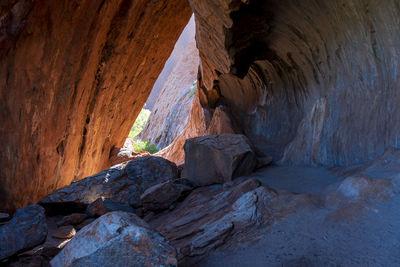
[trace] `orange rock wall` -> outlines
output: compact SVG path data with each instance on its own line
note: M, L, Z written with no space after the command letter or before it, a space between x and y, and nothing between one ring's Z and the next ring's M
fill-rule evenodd
M110 152L113 146L121 147L135 119L149 95L151 89L181 32L189 20L191 11L186 0L159 1L153 0L112 0L106 1L78 0L37 1L21 0L2 7L0 15L0 142L2 146L0 157L0 210L11 210L34 202L58 188L108 167Z

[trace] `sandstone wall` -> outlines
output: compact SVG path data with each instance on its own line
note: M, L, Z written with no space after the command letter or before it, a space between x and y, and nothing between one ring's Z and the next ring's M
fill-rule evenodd
M81 0L77 1L65 0L50 1L40 0L8 1L8 5L1 5L0 22L0 142L2 149L0 160L0 210L12 210L36 201L56 189L106 168L109 164L109 155L113 146L121 147L135 119L146 100L153 85L179 36L192 13L186 0L159 1L153 0L117 0L103 1Z
M283 0L254 1L222 0L191 1L191 5L195 12L197 30L196 37L201 59L201 93L203 106L213 109L216 102L222 100L230 105L236 122L259 150L291 164L332 166L356 164L376 157L392 146L399 147L400 118L400 60L400 6L398 1L386 0L311 0L298 1Z

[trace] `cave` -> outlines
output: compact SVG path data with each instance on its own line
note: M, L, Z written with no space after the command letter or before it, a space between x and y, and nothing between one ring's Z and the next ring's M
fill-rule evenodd
M400 2L396 0L173 0L169 1L109 0L8 0L0 2L0 142L3 146L0 158L0 264L7 266L23 266L34 263L55 266L235 266L400 266L399 246L400 158L398 139L400 131ZM126 139L145 102L153 113L139 138L154 143L159 151L153 154L127 151ZM185 49L173 52L180 45L191 24L191 41L185 40ZM135 239L139 232L143 239Z

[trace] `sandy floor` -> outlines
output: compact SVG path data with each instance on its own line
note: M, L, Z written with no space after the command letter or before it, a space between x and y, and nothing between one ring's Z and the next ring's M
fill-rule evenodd
M330 220L327 216L331 211L325 208L317 209L307 209L299 210L272 226L264 229L264 233L259 241L239 245L234 249L221 247L198 264L198 266L253 266L388 266L400 266L400 196L385 204L375 204L360 216L350 221L338 221ZM271 167L258 171L254 176L270 187L300 193L325 194L336 187L343 178L337 176L327 170L320 169L293 167Z

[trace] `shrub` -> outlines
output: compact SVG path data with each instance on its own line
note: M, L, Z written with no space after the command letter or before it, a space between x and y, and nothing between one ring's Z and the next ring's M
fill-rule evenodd
M159 151L159 150L156 145L149 142L150 141L139 140L135 140L135 152L146 151L150 153L151 154L153 154Z

